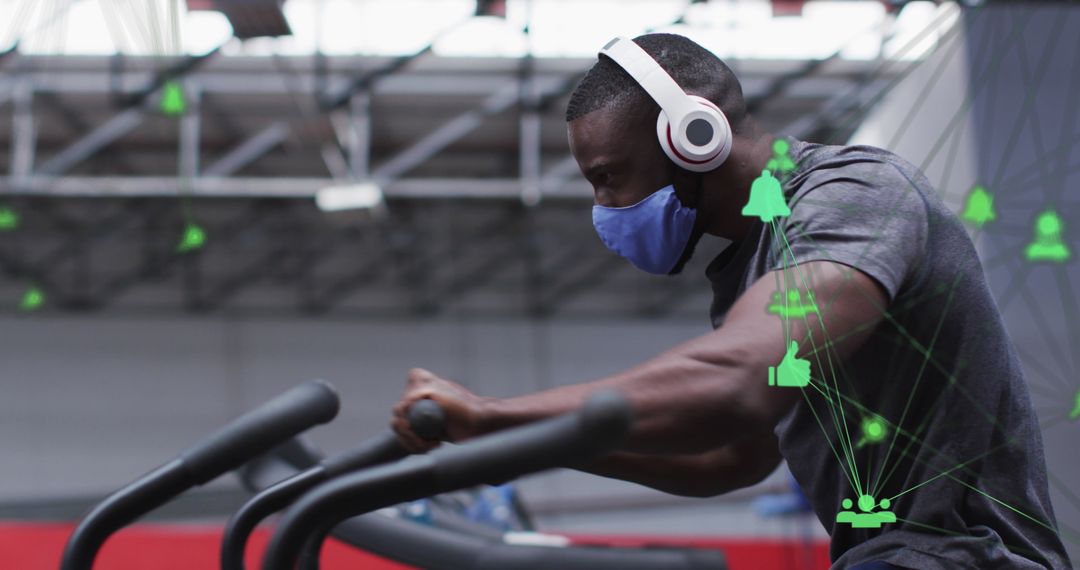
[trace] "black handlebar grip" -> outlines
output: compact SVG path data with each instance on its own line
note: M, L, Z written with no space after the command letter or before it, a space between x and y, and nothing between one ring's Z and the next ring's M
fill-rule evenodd
M614 391L603 391L591 396L579 411L499 433L498 437L484 436L457 448L437 450L427 455L436 461L435 469L437 493L473 484L478 474L488 483L504 482L520 475L554 467L571 465L617 448L628 434L632 423L632 411L626 399Z
M193 481L192 485L201 485L223 473L237 468L253 456L263 453L287 439L315 425L329 422L337 415L340 405L338 393L330 384L321 380L314 380L293 388L235 420L194 447L182 453L179 457Z
M423 439L431 441L440 441L445 437L446 417L443 409L436 401L429 399L422 399L413 403L408 410L408 419L412 431Z

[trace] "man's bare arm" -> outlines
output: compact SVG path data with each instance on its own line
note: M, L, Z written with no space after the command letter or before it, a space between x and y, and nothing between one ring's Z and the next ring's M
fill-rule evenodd
M772 433L764 436L744 439L704 453L679 455L665 454L641 454L625 452L617 452L606 455L576 469L602 476L634 482L671 494L693 497L709 497L722 494L760 482L777 467L781 459L776 438Z
M452 439L462 439L565 413L579 408L588 395L600 389L616 389L629 399L635 414L635 424L624 450L645 453L687 454L708 452L745 437L764 437L801 396L799 388L768 387L768 368L781 362L792 339L799 347L798 356L814 362L817 358L807 355L815 346L820 351L829 342L830 357L842 359L856 349L881 319L886 305L886 294L879 284L864 274L841 264L819 261L766 275L744 292L729 311L723 327L685 343L623 373L589 383L567 386L510 399L481 398L466 392L448 392L448 383L424 371L413 371L406 395L396 407L393 425L405 443L415 449L431 447L409 431L403 412L415 399L432 398L451 408L449 416L459 420L451 429ZM780 282L813 292L821 314L786 322L765 310Z

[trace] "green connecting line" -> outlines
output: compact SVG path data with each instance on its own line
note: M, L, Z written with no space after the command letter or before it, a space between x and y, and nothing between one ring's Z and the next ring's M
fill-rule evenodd
M863 488L854 455L854 447L852 443L843 406L838 402L827 397L826 401L829 406L833 420L846 461L854 479L855 484L860 493ZM793 267L798 277L802 279L804 288L811 289L798 264L784 233L777 222L771 222L774 236L779 236L783 243L785 254L784 265L789 268ZM837 392L839 393L839 385L832 364L830 352L826 351L825 355L829 365L829 372ZM804 314L803 318L807 327L808 331L812 332L808 316ZM821 331L828 338L823 322L819 319ZM808 334L812 347L815 341L812 334ZM793 266L786 266L786 260L789 256ZM788 269L784 269L786 281L788 278ZM822 369L820 358L818 360L819 369ZM839 407L839 416L836 414Z
M828 435L823 423L816 410L812 405L806 392L802 390L804 398L811 412L825 437L826 441L842 468L845 462L840 456ZM857 470L853 469L846 470L841 469L851 485L854 492L858 495L861 485L858 480ZM785 346L790 340L790 329L782 324L782 329L785 336ZM816 389L827 398L830 398L827 392L823 391L811 381L810 386ZM781 289L779 272L775 272L775 276L777 289ZM789 320L784 318L782 323L786 324ZM778 241L773 241L774 245L778 245ZM835 423L835 413L834 418Z
M981 477L980 473L969 468L967 464L980 458L990 452L988 452L976 458L957 465L957 467L947 470L944 475L955 481L965 485L967 484L957 480L949 472L957 470L961 470L971 477ZM922 442L921 447L932 452L938 456L948 459L951 463L957 461L950 457L943 452L928 444ZM917 456L910 456L911 459L927 467L934 467ZM865 410L863 406L857 402L841 394L840 396L858 408ZM979 492L995 501L1007 506L1007 504L983 491ZM906 436L916 441L918 438L901 429L897 425L896 429L902 432ZM1060 532L1044 522L1040 522L1040 525L1050 529L1061 536ZM1012 507L1009 507L1028 518L1033 518ZM1075 539L1070 537L1069 540L1080 544L1080 540ZM904 494L910 490L905 490L899 494ZM901 452L906 455L908 450ZM990 451L996 451L1000 446ZM1079 537L1080 533L1073 533ZM1063 421L1059 418L1058 422ZM1006 442L1006 445L1012 442Z
M993 448L977 456L938 474L933 477L900 492L891 497L890 500L894 502L898 498L904 495L930 483L954 471L963 469L968 465L1012 444L1019 437L1014 437L1004 443Z
M943 326L954 296L956 287L960 280L959 274L953 284L938 322L929 344L928 350L932 350L938 339ZM918 372L914 380L914 384L909 392L908 397L900 417L897 423L903 425L908 413L915 394L920 384L926 369L927 360L925 357L921 364ZM896 434L894 433L886 452L882 465L883 472L887 465L896 441ZM884 481L879 480L873 487L872 495L876 496L876 493L881 490L881 486L884 485ZM924 420L930 416L924 416Z

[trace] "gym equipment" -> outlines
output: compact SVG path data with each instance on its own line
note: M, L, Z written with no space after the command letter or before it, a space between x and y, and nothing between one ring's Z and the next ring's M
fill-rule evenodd
M686 549L653 550L620 548L522 546L502 543L489 537L456 532L374 514L353 518L336 527L337 523L358 512L364 512L424 496L479 484L508 480L523 474L582 461L615 447L628 430L628 405L619 397L608 393L595 396L578 412L483 437L457 447L439 449L427 455L410 457L395 464L370 469L333 480L305 494L284 515L264 557L263 570L292 570L305 543L318 545L331 527L336 536L372 552L408 564L436 570L555 568L570 570L621 568L628 570L686 569L719 570L726 568L721 552ZM291 461L304 453L293 446Z
M431 514L431 526L374 512L352 517L333 527L331 534L344 543L382 557L427 570L529 570L548 569L573 570L726 570L725 558L721 551L671 546L617 547L602 545L549 545L509 543L503 533L491 527L470 521L444 509L434 508ZM245 465L238 474L245 487L254 492L269 487L290 474L305 470L319 463L323 456L302 435ZM317 555L309 556L308 543L301 557L301 569L317 568Z
M359 469L403 458L409 455L408 451L399 444L396 435L390 430L351 450L318 462L313 466L266 488L247 501L235 512L226 525L221 548L221 570L243 570L245 548L251 533L261 521L271 514L284 508L309 489L328 480ZM439 440L444 430L445 416L443 410L432 400L424 399L413 404L408 411L409 420L413 431L425 439Z
M116 491L90 510L71 534L65 548L60 570L91 570L99 548L111 534L192 487L205 484L225 472L230 471L288 439L316 425L328 422L339 412L339 400L336 390L328 383L318 380L300 385L250 411L170 461Z

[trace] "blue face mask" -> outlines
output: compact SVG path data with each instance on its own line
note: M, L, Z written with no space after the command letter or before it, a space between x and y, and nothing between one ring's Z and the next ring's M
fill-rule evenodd
M616 208L594 205L592 213L594 226L602 242L612 251L628 259L636 267L651 274L668 274L677 264L691 236L696 216L696 210L683 206L676 196L672 185L668 185L641 201L628 207Z

